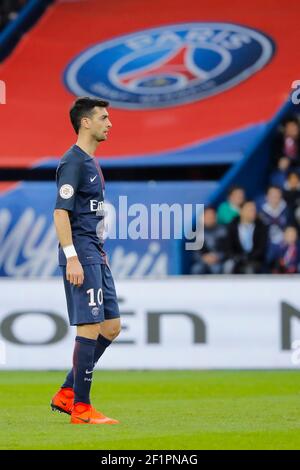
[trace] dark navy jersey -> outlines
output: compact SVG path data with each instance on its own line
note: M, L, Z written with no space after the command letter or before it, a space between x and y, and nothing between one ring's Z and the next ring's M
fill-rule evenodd
M63 156L58 166L56 174L57 191L56 209L64 209L68 211L71 225L73 242L80 261L82 265L106 263L106 256L103 249L104 217L104 180L102 172L96 160L85 152L78 145L73 145ZM66 259L63 250L59 244L59 265L66 265Z

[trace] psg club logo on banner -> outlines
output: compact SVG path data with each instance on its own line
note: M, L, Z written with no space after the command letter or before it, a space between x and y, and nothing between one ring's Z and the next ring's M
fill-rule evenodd
M198 101L226 90L240 83L264 67L274 54L274 43L270 38L260 32L244 26L224 23L187 23L150 29L115 38L95 45L82 52L68 65L64 75L65 84L72 93L78 96L85 95L104 98L110 101L113 107L137 110L164 108Z

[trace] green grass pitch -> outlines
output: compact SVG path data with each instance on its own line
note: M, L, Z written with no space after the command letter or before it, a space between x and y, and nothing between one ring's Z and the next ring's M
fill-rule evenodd
M98 450L133 449L196 449L300 449L300 373L296 371L98 371L94 373L92 396L93 404L102 412L121 421L121 425L69 425L69 416L52 412L49 405L50 399L64 378L64 372L8 372L0 371L0 401L1 405L0 430L0 449L94 449Z

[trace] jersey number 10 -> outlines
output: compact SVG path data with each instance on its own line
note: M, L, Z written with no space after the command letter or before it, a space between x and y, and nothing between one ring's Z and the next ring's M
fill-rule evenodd
M90 296L90 300L88 305L91 306L96 306L95 297L95 289L92 288L86 291L89 296ZM101 305L103 302L103 293L101 287L97 292L97 297L98 305Z

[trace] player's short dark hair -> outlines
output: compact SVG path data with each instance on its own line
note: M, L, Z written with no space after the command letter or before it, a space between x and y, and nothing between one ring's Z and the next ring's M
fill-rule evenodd
M105 100L101 99L97 99L88 97L78 97L74 102L70 110L70 118L71 122L76 134L78 134L82 117L91 117L93 113L94 107L102 107L106 108L109 106L109 102Z

